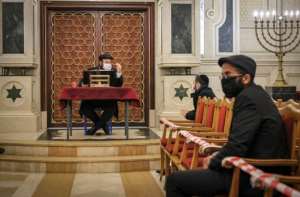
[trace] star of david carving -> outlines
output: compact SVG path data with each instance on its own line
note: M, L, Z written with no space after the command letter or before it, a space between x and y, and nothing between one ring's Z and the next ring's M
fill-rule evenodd
M17 89L14 84L13 87L10 89L6 89L8 93L7 97L8 99L12 99L13 102L15 102L17 98L22 98L20 94L20 93L22 89Z
M181 84L179 88L175 88L176 93L175 96L175 97L179 97L180 101L181 99L181 102L184 97L188 97L188 96L187 92L188 88L184 88L182 84Z

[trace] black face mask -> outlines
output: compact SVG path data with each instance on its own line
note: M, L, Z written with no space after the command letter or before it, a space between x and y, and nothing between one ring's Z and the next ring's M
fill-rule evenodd
M238 80L236 79L240 77L235 76L234 77L222 78L221 81L222 89L226 97L229 98L236 97L244 88L243 84L241 83L240 79Z

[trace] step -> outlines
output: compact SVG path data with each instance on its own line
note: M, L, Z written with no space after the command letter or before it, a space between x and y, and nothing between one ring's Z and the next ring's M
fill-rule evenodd
M66 157L44 156L33 156L11 155L0 155L0 171L28 172L38 172L61 173L93 173L116 172L141 171L148 170L155 170L159 168L160 158L160 154L154 154L150 155L113 156L91 157Z
M42 147L59 146L70 147L68 146L75 147L94 147L101 146L99 147L110 146L115 146L136 145L154 145L158 143L159 143L159 139L140 139L136 140L115 140L99 141L101 140L95 141L69 141L39 140L4 140L6 141L0 140L0 145L6 145L27 146L40 146Z
M104 156L119 156L134 155L138 155L159 154L159 139L152 140L130 140L108 141L0 141L0 147L6 148L4 155L11 155L34 156L46 156L69 157L81 157Z

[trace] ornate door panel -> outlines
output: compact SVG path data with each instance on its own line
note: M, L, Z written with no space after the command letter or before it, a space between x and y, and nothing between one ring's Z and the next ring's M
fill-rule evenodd
M102 51L110 51L115 59L114 61L122 64L123 66L122 70L124 78L124 82L123 87L129 87L134 88L139 95L142 107L138 108L132 108L130 112L130 120L137 122L144 122L144 113L143 109L144 103L144 33L143 35L144 27L144 13L126 13L114 12L112 13L106 13L101 16L101 35ZM121 120L124 120L124 103L119 103L119 116Z
M149 106L146 105L149 94L149 80L150 64L145 60L149 60L148 54L145 45L145 40L149 39L146 35L145 31L150 31L147 27L148 21L145 12L139 11L96 11L60 11L51 11L48 17L49 28L47 35L47 48L49 56L48 58L47 73L48 78L46 82L47 86L47 96L48 126L60 126L64 125L66 121L65 112L60 110L60 105L58 101L58 95L62 88L68 86L70 87L72 82L77 82L81 79L83 70L98 64L98 57L101 52L106 51L112 53L115 62L121 63L123 67L124 87L133 87L137 92L141 102L141 107L137 108L131 108L129 121L142 125L149 123L147 119ZM79 106L79 102L73 102L73 123L82 123L82 118L78 115ZM119 102L119 121L123 122L124 118L124 104Z
M96 30L95 21L95 15L91 13L83 13L53 12L51 15L51 53L50 51L51 57L50 61L51 63L51 78L50 82L51 86L51 95L49 99L51 100L51 113L50 115L52 124L65 122L66 119L65 112L60 109L58 98L60 91L63 87L70 86L73 81L77 82L81 79L83 70L93 66L95 63L95 48L96 50L95 41L95 34ZM73 121L78 122L82 121L78 113L79 107L79 102L77 101L73 103Z

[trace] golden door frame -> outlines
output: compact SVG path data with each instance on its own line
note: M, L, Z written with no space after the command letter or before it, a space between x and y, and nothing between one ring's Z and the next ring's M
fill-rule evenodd
M41 46L41 111L47 111L47 127L60 126L65 126L65 124L57 124L53 125L51 122L52 109L51 107L52 103L51 99L51 68L49 55L50 53L49 42L51 34L48 23L50 25L49 17L50 11L115 11L130 12L134 11L143 12L145 17L144 38L144 74L144 83L145 87L144 92L144 122L131 122L131 125L140 126L149 126L149 109L155 109L155 93L154 88L155 84L154 41L154 3L122 3L100 2L74 2L40 1L40 8ZM120 123L122 126L124 123Z

